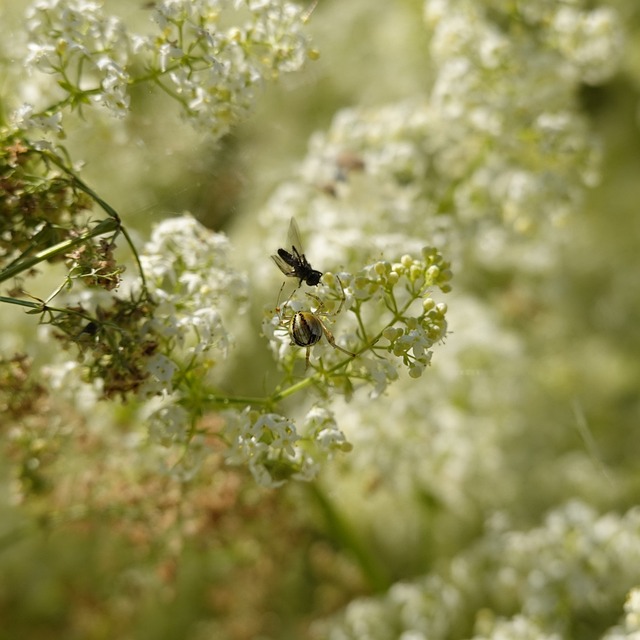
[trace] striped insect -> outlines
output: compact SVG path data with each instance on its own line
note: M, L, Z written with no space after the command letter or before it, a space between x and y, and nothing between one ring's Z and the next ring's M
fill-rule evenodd
M338 308L332 313L323 311L324 303L319 297L311 293L305 294L317 302L315 310L306 310L294 311L291 316L282 315L280 308L276 307L280 317L281 325L287 327L291 340L290 344L306 348L305 370L309 365L311 347L320 342L323 336L332 347L343 352L352 357L356 357L356 354L338 345L331 331L327 327L323 319L339 315L346 298L340 280L338 279L341 291L341 299ZM283 306L284 307L289 303L290 297Z

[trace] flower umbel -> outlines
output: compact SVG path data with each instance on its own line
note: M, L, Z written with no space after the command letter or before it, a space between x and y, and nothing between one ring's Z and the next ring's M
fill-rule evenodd
M228 132L231 126L251 110L257 91L263 82L299 69L312 53L303 30L305 15L300 6L280 0L228 2L221 0L165 0L152 3L151 17L156 29L150 34L132 33L122 20L106 12L101 3L84 0L38 0L31 5L27 14L29 34L28 54L24 63L29 67L54 77L56 84L44 85L54 106L45 107L26 104L18 108L14 116L14 126L24 130L30 128L63 136L62 113L66 108L79 109L91 104L102 106L111 115L122 119L130 111L130 87L144 83L160 90L179 104L187 120L216 139Z
M412 377L419 377L431 359L433 345L446 336L446 304L435 302L428 293L435 287L446 293L450 290L451 269L438 250L426 247L419 259L406 255L395 263L380 261L367 266L355 275L345 272L336 275L329 272L324 274L316 296L295 291L280 309L266 309L262 328L287 375L293 377L299 347L304 346L316 353L310 363L318 375L340 387L349 396L357 384L367 383L373 386L372 395L379 396L389 381L397 378L399 365L406 367ZM306 344L296 336L296 319L301 313L321 318L323 324L336 321L341 329L335 335L323 326L324 341L321 335Z
M320 470L322 462L337 452L347 452L352 448L337 426L334 414L328 408L317 405L310 409L306 416L300 421L302 428L298 431L294 420L272 412L263 413L249 410L223 412L225 423L223 438L230 446L225 455L227 463L236 465L247 464L253 476L259 484L272 487L279 486L289 479L313 480Z
M247 282L245 276L231 267L229 263L230 244L225 235L211 232L189 215L163 221L156 228L140 260L148 278L151 295L158 305L153 315L148 321L147 329L159 343L161 353L172 362L173 377L182 380L185 387L194 393L194 387L204 383L206 375L218 363L226 358L233 339L223 319L225 311L234 315L243 310L247 300ZM173 381L166 378L167 365L159 367L160 376L152 373L156 370L155 362L149 362L151 377L143 392L148 395L174 392Z

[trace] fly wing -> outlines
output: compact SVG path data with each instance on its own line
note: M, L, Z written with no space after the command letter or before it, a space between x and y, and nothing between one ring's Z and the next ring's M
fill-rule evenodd
M304 252L301 239L298 224L293 216L290 221L287 238L288 246L293 249L293 255L303 256Z
M271 259L272 258L276 265L285 276L296 276L296 272L294 268L285 262L279 255L271 255Z

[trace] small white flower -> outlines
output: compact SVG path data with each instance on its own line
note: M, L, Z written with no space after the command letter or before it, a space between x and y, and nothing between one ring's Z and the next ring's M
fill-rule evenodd
M60 59L55 46L51 44L38 44L31 41L28 45L28 54L25 60L25 64L36 68L41 72L49 74L57 73L60 69Z
M155 441L165 446L172 444L185 442L187 438L190 421L190 417L186 409L177 404L166 402L151 414L146 416L146 421L148 428L150 437Z
M62 112L56 111L49 115L33 115L34 111L33 105L26 103L15 110L11 118L13 126L24 131L35 130L45 135L50 134L56 135L62 133Z
M163 393L172 393L173 389L173 378L179 366L172 360L162 353L156 353L146 360L144 368L149 377L142 386L139 391L140 397L147 397Z
M162 72L166 71L171 61L181 59L184 55L184 51L172 42L166 42L161 45L158 50L159 67ZM178 76L177 72L173 72L171 75L172 80L177 84L180 84L177 81ZM180 70L186 73L186 69L182 69Z
M103 91L100 93L92 96L93 102L100 104L110 111L114 116L122 118L128 114L130 103L130 98L128 92L129 75L113 60L104 56L97 61L96 65L104 74L101 84Z
M306 415L303 422L305 435L313 439L314 443L318 446L320 455L329 455L336 451L343 451L348 450L350 446L344 433L339 429L333 413L327 408L319 406L314 406Z

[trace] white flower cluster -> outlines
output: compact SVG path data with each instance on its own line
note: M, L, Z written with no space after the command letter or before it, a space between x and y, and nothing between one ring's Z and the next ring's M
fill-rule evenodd
M489 612L485 610L478 617L476 634L469 640L563 640L563 636L555 632L543 629L535 619L519 614L509 618L495 617Z
M508 501L514 490L513 485L495 480L513 472L509 460L509 441L522 439L516 414L509 412L507 398L518 398L518 384L522 375L520 369L508 365L520 360L523 346L514 331L496 324L493 312L485 303L470 296L462 297L458 294L447 313L447 321L452 329L451 337L440 347L426 380L418 381L402 378L392 384L381 376L380 385L386 396L379 402L373 402L359 394L336 410L342 427L354 448L354 454L341 459L326 479L338 505L356 521L373 519L369 527L401 547L407 536L406 525L394 532L385 519L390 499L399 522L414 522L417 506L410 495L429 495L444 512L459 514L475 513L481 504L489 510ZM365 506L339 489L346 481L353 490L354 479L367 498ZM368 486L380 487L377 492L368 492Z
M29 37L27 65L45 73L58 76L60 86L65 93L74 90L85 91L91 100L104 106L115 116L123 117L129 109L129 98L127 86L131 80L127 70L130 59L130 41L124 24L114 16L105 15L101 7L101 3L90 0L37 0L27 10L27 25ZM60 112L53 111L49 115L60 119ZM44 122L30 124L43 126Z
M34 106L29 103L25 103L12 113L12 123L18 128L35 130L53 133L57 135L62 134L63 130L62 125L62 113L58 111L49 115L45 114L36 114Z
M587 10L579 3L535 2L499 2L479 3L472 0L430 0L425 3L425 17L431 34L430 61L434 66L432 86L428 97L377 108L351 108L337 113L329 130L313 137L298 180L284 185L275 193L262 217L266 234L276 234L293 215L314 234L309 234L306 249L316 263L328 267L380 253L414 252L424 237L437 244L447 236L464 251L477 251L476 260L494 265L527 259L513 237L560 224L570 215L579 212L586 188L598 180L600 149L575 101L580 83L606 80L620 64L621 32L613 10Z
M57 133L61 132L61 109L65 106L76 106L91 101L104 107L115 117L124 117L130 109L130 86L144 82L152 83L180 103L187 119L200 129L217 138L227 133L231 125L249 110L261 83L300 68L308 57L313 55L302 29L305 17L301 7L285 0L162 0L152 3L151 12L158 29L150 34L132 33L122 21L104 11L101 2L89 0L37 0L28 9L29 51L26 61L29 67L56 76L54 95L56 105L35 113L32 105L22 105L14 115L15 125L22 128L36 127Z
M350 448L343 433L338 429L333 413L326 408L318 405L311 408L301 422L302 428L300 433L291 419L275 413L259 413L248 408L242 411L227 411L223 413L225 424L223 436L229 447L225 454L226 462L233 465L247 465L256 481L262 486L277 487L292 479L308 481L314 479L320 471L321 463L338 451L344 451Z
M447 304L435 302L427 293L437 287L448 292L451 272L435 249L423 248L421 260L405 254L396 264L380 261L365 267L355 275L343 271L337 276L327 271L315 293L306 295L295 291L280 309L266 308L262 331L270 342L272 350L284 369L291 371L301 343L294 341L293 321L298 313L308 314L322 322L323 338L312 344L315 360L323 370L343 367L344 374L337 375L347 397L351 397L357 382L371 385L370 397L375 398L382 394L389 383L396 380L401 366L407 367L410 377L419 378L431 361L433 345L445 339L447 328ZM340 324L340 334L334 336L329 324L334 322L343 310L348 311L349 325Z
M640 560L640 511L634 508L621 516L611 513L599 516L594 508L582 502L573 501L549 514L541 527L519 533L499 526L489 534L487 541L468 562L468 569L473 572L488 559L499 568L494 586L496 597L503 601L516 598L525 614L563 632L563 612L573 612L595 606L615 609L638 580L637 567Z
M227 237L222 234L212 232L188 215L162 221L155 229L140 258L152 298L157 306L147 325L148 332L164 341L163 348L151 358L147 366L149 379L141 391L142 395L173 392L173 379L177 370L184 372L194 363L204 371L211 369L221 360L225 359L232 339L228 327L238 313L242 312L246 304L248 285L246 277L231 267L229 262L230 246ZM233 316L223 323L225 312Z
M583 11L579 7L563 4L553 3L550 36L551 41L568 61L579 78L584 82L590 84L597 84L607 80L614 74L620 63L624 46L621 30L616 12L611 7L598 7L588 11Z
M425 4L425 16L433 32L431 55L438 68L431 98L434 134L428 144L437 151L436 168L448 182L462 180L453 196L457 214L467 218L498 213L506 222L525 232L543 215L559 221L580 203L580 184L591 186L595 180L598 158L586 124L575 108L575 94L580 82L603 81L613 73L620 61L622 36L614 11L582 9L578 3L569 9L564 3L518 3L512 13L504 3L497 2L496 10L504 23L492 20L485 6L468 0L428 0ZM567 184L574 185L567 193Z
M165 0L154 5L153 17L160 29L160 34L139 41L138 47L150 55L150 68L156 75L156 81L163 84L167 92L178 96L185 108L186 115L201 129L211 131L218 137L226 133L232 124L249 110L255 98L255 91L265 79L277 77L280 73L294 71L301 67L308 55L308 44L302 32L303 16L300 6L278 0L257 1L253 0L200 0ZM242 19L251 18L243 24Z
M632 510L622 516L610 514L602 516L583 503L572 502L550 514L542 527L521 533L512 530L490 528L484 539L465 554L458 556L445 577L435 573L411 583L396 584L381 598L357 600L349 604L341 618L323 623L321 636L329 640L409 638L434 640L465 636L469 624L475 624L474 640L497 640L505 638L524 640L543 638L549 640L572 637L570 624L578 611L605 613L615 611L627 593L637 585L637 567L640 560L640 512ZM615 629L604 637L608 640L637 637L639 603L638 590L629 593L625 607L625 631Z

